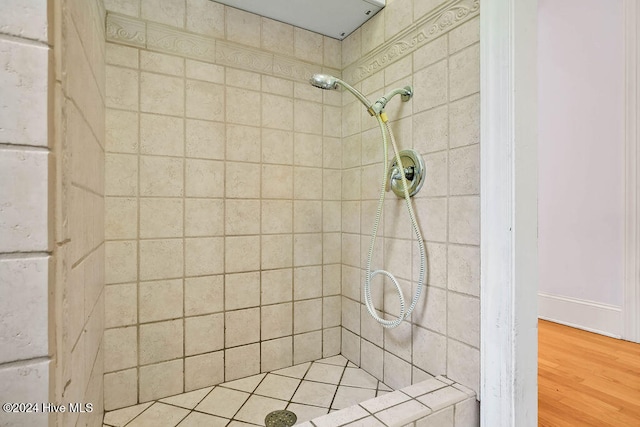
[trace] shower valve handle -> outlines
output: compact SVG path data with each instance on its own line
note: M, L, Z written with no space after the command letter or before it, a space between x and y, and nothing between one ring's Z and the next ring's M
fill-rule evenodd
M402 178L400 173L400 169L397 167L393 167L389 173L389 179L386 185L386 191L390 191L390 184L392 180L401 180ZM413 165L408 167L404 168L404 172L405 176L408 181L412 181L414 177L415 169Z

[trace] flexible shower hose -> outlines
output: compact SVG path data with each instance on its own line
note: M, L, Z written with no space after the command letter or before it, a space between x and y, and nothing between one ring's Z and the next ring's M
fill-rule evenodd
M385 113L375 115L382 134L384 158L383 162L384 170L380 194L378 202L367 260L364 291L366 307L371 316L385 328L394 328L410 317L420 297L424 281L426 266L426 258L424 244L411 202L404 170L396 143ZM400 172L404 198L414 233L417 239L420 253L420 263L418 283L410 305L407 310L405 299L397 279L389 272L382 269L371 271L371 266L378 229L383 210L386 191L386 183L389 171L388 160L388 145L387 132L390 137L395 156L397 166ZM383 319L376 313L371 294L371 279L380 274L388 277L395 286L400 302L400 315L394 320Z

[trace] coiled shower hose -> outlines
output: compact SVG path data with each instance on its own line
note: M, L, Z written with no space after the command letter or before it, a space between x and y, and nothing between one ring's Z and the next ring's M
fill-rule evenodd
M408 190L408 186L398 149L392 132L387 119L385 112L375 115L382 133L384 157L384 170L379 200L378 202L367 260L364 290L366 307L371 316L385 328L394 328L400 325L402 321L410 317L420 297L424 282L426 267L426 259L424 243L415 215ZM410 305L407 310L404 296L397 280L390 272L382 269L371 271L371 266L378 229L383 210L386 191L386 183L389 176L388 153L388 144L387 133L390 138L399 170L404 194L404 198L414 233L417 239L420 253L420 263L418 283ZM400 302L400 315L394 320L383 319L376 313L371 294L371 280L379 273L389 278L395 286Z

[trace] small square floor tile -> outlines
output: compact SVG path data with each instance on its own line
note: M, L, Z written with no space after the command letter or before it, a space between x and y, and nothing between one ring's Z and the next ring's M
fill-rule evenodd
M399 391L395 391L382 396L377 398L368 400L360 403L360 405L368 411L374 413L398 404L406 401L411 399L410 397Z
M308 381L304 380L292 398L292 402L324 407L328 408L330 406L338 386L333 385Z
M378 379L361 369L350 368L346 368L344 374L340 383L342 385L365 388L376 389L378 385Z
M414 400L408 401L376 413L375 416L385 424L388 425L398 425L402 426L409 422L426 416L432 412L429 408Z
M468 396L463 392L451 386L447 386L446 388L442 388L417 398L422 403L435 411L454 404L468 398Z
M344 356L340 355L335 355L337 356L334 356L322 359L315 361L318 363L322 363L345 367L347 365L348 361Z
M112 411L106 413L104 417L104 423L110 426L116 427L120 427L124 426L150 406L154 403L152 402L145 403Z
M305 375L309 368L311 362L304 363L281 369L272 372L272 373L285 376L302 379Z
M228 424L230 420L225 418L215 416L201 413L197 412L191 412L177 427L224 427Z
M299 385L301 380L294 378L271 374L268 374L255 391L255 394L267 397L284 400L290 400Z
M333 427L338 426L364 418L371 415L360 406L354 405L354 406L338 411L332 412L324 416L312 420L313 424L318 427Z
M197 411L204 412L225 418L232 418L249 397L249 393L239 391L220 387L215 387L196 408Z
M263 373L248 377L220 384L221 386L250 393L252 393L265 376L267 374Z
M158 400L161 402L189 409L195 408L213 388L214 387L209 387L185 393Z
M328 413L328 409L315 406L294 403L290 403L286 409L296 414L297 418L296 425L303 422L308 421L314 418L324 415Z
M375 389L368 389L344 386L339 386L331 407L333 409L343 409L375 397L376 391Z
M127 425L127 427L174 427L189 414L189 410L156 402Z
M344 371L344 368L340 366L325 364L317 363L313 363L304 378L306 380L326 383L333 384L337 385L340 381Z
M288 402L280 400L254 395L252 395L240 410L234 418L234 419L260 425L264 424L265 418L270 412L277 410L281 410L285 408Z

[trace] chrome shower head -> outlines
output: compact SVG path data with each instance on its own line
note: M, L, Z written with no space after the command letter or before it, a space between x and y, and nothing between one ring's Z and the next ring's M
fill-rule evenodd
M330 75L324 74L314 74L309 81L313 86L319 88L327 90L332 90L337 89L338 85L338 79Z

